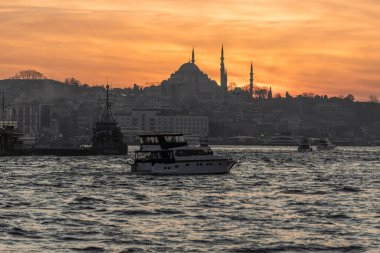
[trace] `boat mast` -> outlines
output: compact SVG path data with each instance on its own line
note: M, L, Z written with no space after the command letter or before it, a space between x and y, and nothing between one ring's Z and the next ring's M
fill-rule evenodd
M106 91L106 101L105 106L101 120L103 122L113 122L113 119L111 109L111 102L109 100L109 86L107 82Z
M106 92L106 121L109 121L109 86L107 81Z

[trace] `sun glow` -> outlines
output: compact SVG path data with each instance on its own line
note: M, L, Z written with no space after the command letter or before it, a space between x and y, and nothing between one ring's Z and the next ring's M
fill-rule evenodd
M171 0L155 1L148 0L132 1L127 0L63 1L53 0L17 1L0 4L0 33L3 37L0 41L1 60L0 65L0 78L7 78L20 70L33 68L54 79L61 80L71 76L90 84L104 83L107 75L115 86L130 86L135 83L158 82L165 79L191 57L191 47L195 45L197 65L212 78L219 82L219 52L221 44L225 44L225 60L229 81L241 86L248 84L250 61L254 62L255 82L271 85L275 93L289 91L293 93L311 92L332 95L353 93L359 98L366 99L369 94L380 95L378 68L380 61L380 35L378 31L380 7L374 0L353 1L319 0L308 2L275 0L270 2L262 0L176 1Z

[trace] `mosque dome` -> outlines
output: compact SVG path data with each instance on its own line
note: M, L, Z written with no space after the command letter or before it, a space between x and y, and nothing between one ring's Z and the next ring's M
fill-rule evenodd
M187 62L189 63L186 63L182 65L181 66L178 70L178 72L185 73L191 73L200 71L197 65L193 64L195 63Z

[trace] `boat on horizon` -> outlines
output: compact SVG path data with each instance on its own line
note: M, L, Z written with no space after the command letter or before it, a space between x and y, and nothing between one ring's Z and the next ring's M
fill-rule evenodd
M299 151L297 152L312 152L313 150L313 149L310 144L310 140L306 138L305 138L301 140L297 150Z
M336 145L332 144L332 142L327 138L321 138L317 143L317 149L320 150L332 150L336 148Z
M139 136L140 142L140 149L135 152L135 157L134 161L131 165L131 171L137 173L168 175L206 174L227 174L236 162L233 159L215 155L209 146L204 142L198 146L189 146L184 138L182 134L176 133L172 134L147 134Z

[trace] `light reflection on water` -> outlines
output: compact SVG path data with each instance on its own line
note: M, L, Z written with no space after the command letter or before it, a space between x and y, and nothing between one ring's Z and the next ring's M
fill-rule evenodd
M65 251L94 252L192 251L215 252L271 252L275 251L302 252L308 251L351 252L376 252L380 247L380 147L339 147L336 151L328 152L296 153L294 147L253 147L219 146L214 148L215 152L233 157L240 162L226 175L178 176L153 176L131 174L125 157L1 157L0 206L0 252L61 252Z

